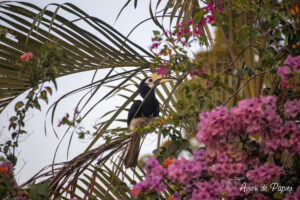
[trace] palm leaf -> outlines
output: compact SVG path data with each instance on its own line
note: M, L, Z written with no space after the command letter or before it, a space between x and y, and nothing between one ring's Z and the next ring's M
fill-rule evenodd
M62 67L58 76L62 76L78 72L105 68L129 66L146 66L148 63L144 56L152 57L149 53L125 37L116 30L101 20L90 16L74 5L69 3L60 5L56 4L51 4L57 8L54 12L47 8L43 9L29 3L8 1L0 4L1 22L0 29L7 31L6 35L0 38L0 71L1 75L0 94L0 112L16 97L31 87L29 80L29 74L25 71L20 78L21 63L19 58L21 54L28 52L33 52L35 59L41 57L40 50L41 46L46 43L52 43L56 44L63 49L65 55L62 60ZM67 13L71 14L76 20L72 21L63 16ZM89 32L82 28L82 26L88 26L91 31ZM78 20L84 24L77 25ZM93 35L91 32L97 32Z

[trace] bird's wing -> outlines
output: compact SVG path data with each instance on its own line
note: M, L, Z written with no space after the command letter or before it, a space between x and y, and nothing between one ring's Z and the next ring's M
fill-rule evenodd
M127 124L129 128L130 123L134 117L139 117L139 112L137 112L139 108L142 103L142 101L141 100L138 100L134 101L134 102L130 108L128 113Z

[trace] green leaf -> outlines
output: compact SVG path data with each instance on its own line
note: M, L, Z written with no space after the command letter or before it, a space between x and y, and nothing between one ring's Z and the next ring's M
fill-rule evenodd
M227 87L226 90L230 93L234 93L234 89L230 87Z
M84 131L83 133L82 131L80 134L79 132L79 137L80 139L84 139L85 135Z
M18 117L14 116L10 118L10 122L13 122L17 120L17 118Z
M63 48L59 47L56 47L56 55L59 59L60 58L64 55L64 51Z
M160 35L160 32L158 31L153 31L153 34L156 36Z
M52 95L52 91L51 87L45 87L45 88L48 92L51 96Z
M283 195L278 191L277 190L274 194L273 192L273 198L276 199L282 199Z
M258 31L254 29L250 29L249 33L249 37L250 41L255 41L258 34Z
M17 132L13 132L12 135L12 139L13 139L19 134Z
M194 25L198 24L203 17L204 17L205 13L204 9L202 8L194 15L194 19L193 24Z
M39 98L42 99L47 103L48 103L47 92L44 90L42 90Z
M33 103L33 107L39 109L37 110L41 110L41 107L39 103L37 102L39 101L34 101Z
M10 146L5 146L3 149L3 151L5 154L8 153L9 147Z
M16 111L21 108L24 104L22 101L20 101L16 103L15 106L15 111Z
M35 200L41 200L48 199L49 190L48 189L49 183L47 180L46 182L38 184L32 185L30 188L30 197Z
M258 12L258 16L261 18L267 17L266 16L268 13L266 9L263 8Z

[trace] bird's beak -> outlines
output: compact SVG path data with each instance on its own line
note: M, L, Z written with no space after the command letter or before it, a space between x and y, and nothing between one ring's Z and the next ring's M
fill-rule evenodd
M160 75L156 73L153 73L152 76L153 79L156 84L159 84L172 81L174 80L178 80L176 78L172 77L163 77Z

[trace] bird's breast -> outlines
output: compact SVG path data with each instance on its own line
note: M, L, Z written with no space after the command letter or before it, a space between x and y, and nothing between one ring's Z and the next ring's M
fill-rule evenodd
M140 117L132 119L132 121L131 121L129 129L132 131L133 131L137 128L142 128L148 124L150 122L152 118L148 117Z

